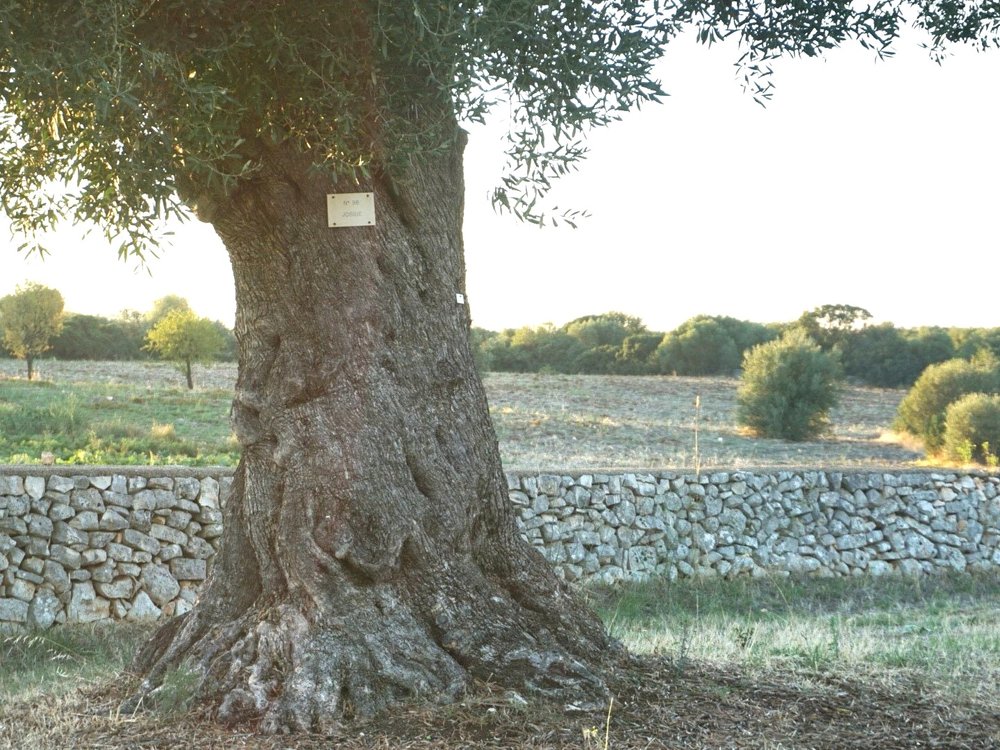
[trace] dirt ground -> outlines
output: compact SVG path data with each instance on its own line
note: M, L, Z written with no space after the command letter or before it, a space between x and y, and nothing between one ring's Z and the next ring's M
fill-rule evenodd
M483 748L512 750L526 748L580 748L584 750L636 748L785 748L862 749L966 748L973 750L1000 747L1000 714L995 707L945 701L926 685L898 683L889 686L799 673L772 673L750 677L738 670L652 658L613 668L609 683L614 697L609 709L579 713L555 706L513 706L509 696L483 685L459 705L404 707L372 721L345 725L336 735L256 736L250 727L225 728L198 713L118 715L115 709L125 682L116 682L110 692L104 686L48 705L37 701L0 708L0 748L23 750L109 749L274 750Z

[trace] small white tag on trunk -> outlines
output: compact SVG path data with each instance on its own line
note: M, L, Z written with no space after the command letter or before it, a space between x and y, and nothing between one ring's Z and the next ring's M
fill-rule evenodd
M457 304L464 304L465 302L465 298L463 294L461 293L456 293L456 300Z
M375 224L374 195L370 193L344 193L327 195L328 227L335 228L357 226L370 226Z

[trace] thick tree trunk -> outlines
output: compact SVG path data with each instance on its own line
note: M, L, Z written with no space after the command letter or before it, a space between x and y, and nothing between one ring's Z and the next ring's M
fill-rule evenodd
M187 388L190 390L193 390L192 363L190 358L185 360L185 371Z
M516 531L487 404L468 344L469 312L464 300L461 144L451 151L414 168L404 181L378 177L363 188L329 182L291 151L269 150L255 179L214 207L211 219L230 252L235 276L240 367L232 418L244 451L225 516L226 536L209 584L194 611L167 624L137 658L135 666L144 676L140 696L154 690L168 670L185 667L201 674L200 695L215 704L222 720L259 719L265 731L323 729L345 716L366 715L413 696L450 701L475 678L567 702L592 702L605 696L598 669L610 644L600 623L555 576L547 563ZM377 220L375 227L327 228L325 194L374 190Z
M27 373L27 377L28 381L32 381L34 372L33 363L34 359L32 355L28 354L26 357Z

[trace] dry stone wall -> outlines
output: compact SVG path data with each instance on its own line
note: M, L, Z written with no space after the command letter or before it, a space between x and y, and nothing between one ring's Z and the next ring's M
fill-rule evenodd
M207 474L178 476L147 470L151 475L112 473L69 474L17 472L0 468L0 625L12 623L42 629L61 622L89 622L108 619L147 620L183 613L191 608L222 537L221 503L232 478Z
M921 574L944 570L1000 570L1000 477L986 473L907 472L737 471L695 475L672 472L568 473L524 472L507 474L508 486L521 530L566 580L612 582L656 576L813 574L819 576ZM48 628L55 623L155 619L191 609L222 538L222 509L231 480L229 470L0 467L0 627Z
M671 472L610 474L599 473L508 475L508 484L524 535L535 544L567 580L595 579L606 582L657 576L810 574L826 576L1000 569L1000 477L983 473L853 473L810 471L720 472L697 476Z

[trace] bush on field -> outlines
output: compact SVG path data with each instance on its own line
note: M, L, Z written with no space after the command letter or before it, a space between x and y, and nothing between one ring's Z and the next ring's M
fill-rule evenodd
M953 460L985 464L996 465L1000 448L1000 395L976 393L964 396L948 406L946 411L943 444L944 453Z
M688 321L664 337L655 354L660 372L692 376L731 373L739 368L740 353L732 337L723 325L711 318L699 317Z
M737 421L761 436L798 441L818 435L827 427L829 410L836 404L841 373L837 356L826 353L800 329L793 329L778 340L754 347L744 358L742 380L737 396L738 406Z
M927 450L933 452L941 448L944 440L946 412L948 406L963 396L974 393L994 394L1000 392L1000 373L997 360L990 356L982 356L973 361L954 359L927 367L899 406L894 427L922 439Z

